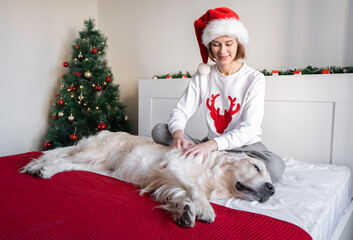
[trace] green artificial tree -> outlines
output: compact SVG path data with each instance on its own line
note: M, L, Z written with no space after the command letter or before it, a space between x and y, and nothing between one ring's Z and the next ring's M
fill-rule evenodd
M84 22L84 29L79 32L80 37L74 41L72 56L70 62L64 62L63 66L68 68L69 72L63 75L60 85L60 92L56 96L53 109L51 116L51 125L48 130L45 138L44 150L73 145L79 140L83 138L94 134L101 130L120 131L130 132L130 129L125 107L119 100L119 85L113 84L113 76L105 58L105 51L107 38L101 34L99 30L95 30L94 20L90 19Z

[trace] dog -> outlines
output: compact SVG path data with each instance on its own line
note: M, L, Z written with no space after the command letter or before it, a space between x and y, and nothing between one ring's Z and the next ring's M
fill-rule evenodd
M203 156L193 157L183 156L183 151L153 143L142 137L132 135L122 132L101 131L97 134L81 140L74 146L54 149L46 152L37 159L34 159L19 171L45 178L49 178L60 172L76 170L82 170L100 173L104 172L114 178L137 185L142 188L140 194L149 193L153 196L155 200L166 204L160 207L172 213L174 222L181 227L193 227L196 220L210 223L215 220L215 213L208 200L213 200L225 198L238 198L246 200L264 202L274 195L275 190L270 177L263 162L245 155L219 151L210 152L204 161Z

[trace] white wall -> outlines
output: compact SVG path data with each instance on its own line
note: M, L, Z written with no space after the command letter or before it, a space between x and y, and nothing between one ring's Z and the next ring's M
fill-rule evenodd
M84 19L97 18L97 0L63 0L59 1L51 0L0 0L0 44L1 48L0 67L1 71L0 80L1 84L0 91L0 156L42 149L43 143L43 137L46 131L50 107L54 100L54 95L61 77L67 70L62 67L62 63L71 57L71 45L78 36L78 32L83 26Z
M121 99L127 106L134 133L137 133L137 87L138 79L151 77L155 74L162 74L184 71L194 72L201 61L192 23L208 9L222 6L226 6L236 11L250 32L250 42L247 46L247 64L258 69L281 69L298 67L335 65L340 66L353 65L353 14L353 0L269 0L265 1L253 0L244 1L236 0L148 0L63 0L59 1L51 0L0 0L0 45L2 50L0 60L1 80L0 95L0 156L41 149L51 103L61 76L65 71L61 64L71 56L71 45L83 24L83 20L92 17L98 19L99 27L108 38L108 63L115 76L115 83L120 83Z
M107 34L109 47L108 56L116 81L120 83L121 98L128 106L128 113L132 122L135 133L137 132L137 79L142 78L149 78L156 74L163 74L187 71L194 73L201 59L193 28L193 22L209 9L222 6L226 6L234 10L240 17L249 32L250 41L247 47L247 64L257 69L277 69L281 70L304 67L308 65L320 67L331 65L342 66L353 65L353 14L353 0L269 0L265 1L255 0L242 1L238 0L153 0L149 1L141 0L120 1L110 0L98 0L98 15L100 28Z

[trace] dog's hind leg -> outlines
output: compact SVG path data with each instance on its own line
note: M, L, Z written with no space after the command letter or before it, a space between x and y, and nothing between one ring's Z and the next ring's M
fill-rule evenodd
M58 173L62 172L78 170L87 171L92 171L92 168L90 164L80 163L75 163L65 162L67 163L62 163L54 164L50 165L50 164L44 166L38 171L37 175L42 178L49 178Z

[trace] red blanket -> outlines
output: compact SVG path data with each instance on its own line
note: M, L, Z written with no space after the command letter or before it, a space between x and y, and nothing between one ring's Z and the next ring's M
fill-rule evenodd
M40 156L40 151L0 158L0 239L277 239L312 239L305 231L295 225L263 215L234 210L212 203L217 216L215 222L210 224L197 222L194 228L180 228L172 220L169 213L161 209L154 208L160 204L150 199L150 195L139 196L137 187L112 178L93 173L81 171L76 171L57 174L50 179L43 179L25 174L21 174L17 171L32 159Z

